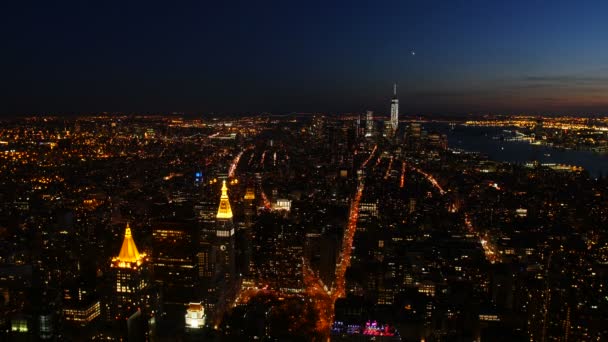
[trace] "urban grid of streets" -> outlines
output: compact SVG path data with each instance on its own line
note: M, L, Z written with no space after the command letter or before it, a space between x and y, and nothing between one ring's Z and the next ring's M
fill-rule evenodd
M127 223L131 223L135 243L157 267L150 279L162 285L167 304L205 300L209 334L271 334L297 334L308 330L321 337L360 334L373 319L383 326L367 333L411 333L410 338L459 334L467 314L476 316L466 333L480 334L491 324L539 341L553 336L602 337L601 314L604 307L603 268L608 261L604 232L606 184L604 178L594 179L576 166L534 163L514 164L491 161L481 155L447 147L447 138L433 128L440 124L462 130L467 124L404 122L399 142L364 135L356 117L317 116L203 121L158 117L86 117L71 121L56 118L30 119L4 127L0 133L5 220L0 239L12 247L4 250L5 270L20 278L30 263L38 265L50 293L81 280L85 270L101 270L89 274L92 303L100 302L100 314L116 297L116 287L96 288L100 284L116 284L110 261L117 256ZM239 262L246 259L248 246L255 248L234 287L219 285L218 302L206 292L180 297L190 287L208 282L206 268L215 266L202 253L222 245L203 234L216 234L219 187L225 177L237 227ZM171 284L172 275L158 272L165 262L162 253L188 264L171 265L171 271L196 270L186 282ZM239 321L261 308L270 313L265 330L240 330ZM176 304L160 323L183 334L183 308ZM358 308L367 295L366 314L345 318L345 311ZM10 311L30 300L14 292ZM255 193L255 203L244 201L245 193ZM107 337L104 326L91 333ZM292 203L291 212L282 207L281 200ZM73 312L64 298L65 313ZM205 245L192 243L192 235ZM194 178L204 173L204 181Z
M357 189L351 201L347 226L342 241L339 260L335 274L335 287L328 289L310 267L303 258L303 270L305 289L304 293L314 305L319 315L315 330L322 335L329 336L329 331L334 321L334 306L337 299L346 297L346 271L350 265L351 253L353 249L353 242L356 231L359 214L359 206L365 188L364 177L360 177L357 183ZM243 304L260 291L284 297L287 294L281 294L267 289L245 288L236 297L234 304ZM411 166L411 170L420 174L433 186L440 195L444 195L446 192L432 175L417 167ZM379 166L383 154L378 152L378 145L374 145L369 154L368 158L363 161L358 169L358 173L364 173L369 163L375 156L379 155L375 166ZM494 252L486 239L479 237L480 242L484 249L488 261L494 263L498 257ZM238 153L228 168L230 178L235 177L240 160L244 152L252 149L250 147ZM407 167L406 161L402 161L401 166L400 187L404 188L404 177ZM471 233L476 233L467 215L465 213L465 224ZM390 174L394 160L392 156L386 170L386 175ZM270 208L270 204L262 188L264 207ZM261 163L262 166L267 151L263 151ZM388 179L387 175L384 180Z

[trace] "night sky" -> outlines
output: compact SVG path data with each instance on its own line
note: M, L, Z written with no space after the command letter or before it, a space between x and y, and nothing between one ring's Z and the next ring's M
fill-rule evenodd
M445 113L608 113L608 1L376 1L246 1L144 1L44 1L11 0L0 3L1 48L0 53L0 116L102 112L187 112L191 113L326 112L359 112L370 109L382 114L388 113L393 81L398 83L402 112L410 114Z

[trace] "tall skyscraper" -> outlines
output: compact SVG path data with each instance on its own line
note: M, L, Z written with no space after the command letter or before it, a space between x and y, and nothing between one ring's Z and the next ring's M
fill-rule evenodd
M200 247L201 251L197 256L199 265L199 275L204 284L203 289L203 302L205 309L210 311L212 315L215 314L220 314L225 307L231 292L235 283L236 274L235 255L235 228L233 222L233 214L228 196L226 182L223 181L220 200L214 223L209 227L201 241Z
M253 218L256 214L255 201L256 197L253 187L247 187L246 192L243 198L244 206L245 227L250 228L253 223Z
M399 103L396 92L397 86L395 82L393 92L393 96L391 102L391 119L390 121L393 132L396 132L398 128L399 118Z
M366 129L365 136L368 137L372 137L374 132L374 126L373 115L373 111L367 111L366 116Z
M196 268L194 256L196 252L195 245L196 240L193 236L194 229L198 228L186 220L181 221L175 220L170 222L158 222L153 224L152 235L152 254L153 278L155 282L163 291L163 300L165 307L170 306L179 306L180 308L189 303L194 295L194 279L196 276Z
M256 214L256 199L255 192L253 187L247 187L246 192L243 198L244 212L244 228L237 236L237 250L241 251L240 257L238 257L237 270L245 278L249 278L252 273L252 253L253 249L252 244L252 228Z
M137 313L142 316L142 322L147 323L144 318L148 318L154 315L153 305L154 297L151 293L151 289L149 275L149 259L146 253L140 253L134 241L129 225L127 224L122 246L118 256L112 259L111 266L112 270L113 290L110 298L109 313L110 319L120 324L116 328L124 332L125 328L124 324L125 320ZM145 331L145 328L140 327L141 331Z
M234 247L234 235L235 231L233 221L233 216L227 192L226 180L224 180L222 185L220 201L216 218L216 246L217 250L216 259L216 273L222 281L229 282L234 278L235 272Z

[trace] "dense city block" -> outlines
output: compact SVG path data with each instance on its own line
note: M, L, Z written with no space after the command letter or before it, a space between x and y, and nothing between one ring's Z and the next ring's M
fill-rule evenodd
M440 341L563 341L607 339L608 236L605 227L608 216L608 181L580 167L501 162L475 152L452 147L458 130L474 124L470 120L432 121L422 118L375 118L370 112L361 114L191 118L176 115L158 116L111 115L71 118L49 117L4 121L0 132L0 337L4 340L147 340L156 341L233 340ZM507 129L518 129L516 122L510 122ZM551 132L571 127L551 127ZM526 127L533 132L538 123Z

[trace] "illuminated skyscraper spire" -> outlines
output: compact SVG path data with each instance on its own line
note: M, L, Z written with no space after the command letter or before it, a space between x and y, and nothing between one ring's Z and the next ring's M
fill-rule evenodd
M395 82L393 89L393 96L391 102L391 119L390 121L393 132L397 131L398 127L399 119L399 105L396 90L397 92L397 86Z
M255 198L254 188L248 187L244 196L244 199L247 200L254 200Z
M218 219L232 219L233 216L228 196L227 191L226 181L224 180L222 185L220 201L217 214L216 217Z
M128 223L127 224L124 237L122 246L118 256L113 259L113 263L120 267L130 267L130 264L140 264L146 255L145 253L139 253L136 245L133 239L130 227Z
M149 291L149 260L146 254L138 250L133 238L129 224L127 224L123 241L122 246L118 255L112 259L111 266L112 295L108 299L106 314L106 319L113 322L119 326L127 328L126 319L130 317L135 313L142 314L149 318L153 311L152 306L155 300L152 292Z

